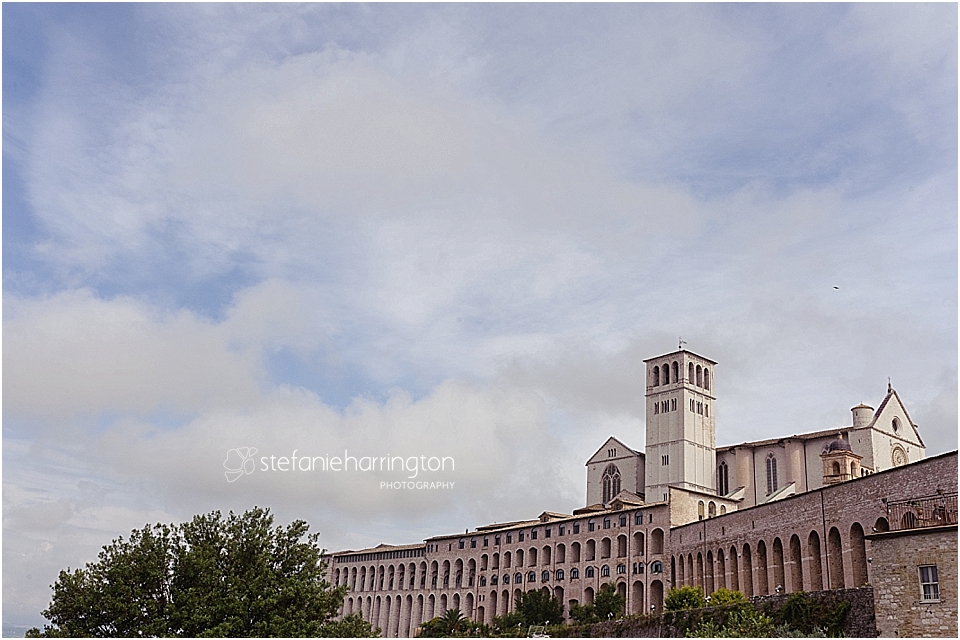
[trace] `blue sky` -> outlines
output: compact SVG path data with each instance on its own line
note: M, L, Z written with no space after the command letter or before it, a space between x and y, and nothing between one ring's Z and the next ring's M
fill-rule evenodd
M283 519L306 518L330 549L411 542L430 535L581 506L584 462L609 434L643 448L643 359L674 349L680 334L695 352L717 361L717 443L724 444L847 425L855 403L879 404L891 377L932 455L957 447L957 10L955 5L167 5L3 5L4 583L4 630L37 624L59 569L93 560L101 544L148 522L180 520L200 512L268 505ZM459 461L454 491L386 494L371 480L261 474L226 483L222 463L228 450L245 445L270 453L355 451L370 455L451 455Z

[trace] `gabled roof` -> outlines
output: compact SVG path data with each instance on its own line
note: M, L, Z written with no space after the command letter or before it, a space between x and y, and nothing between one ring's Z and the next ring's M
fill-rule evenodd
M612 436L592 455L585 464L586 466L592 463L608 460L614 460L639 456L644 457L643 453L634 450L616 438ZM607 449L611 444L624 450L624 455L619 454L613 457L602 457L594 460L599 454Z
M710 363L716 365L717 363L707 358L686 349L681 349L676 351L651 358L645 359L644 362L649 362L655 360L685 353L692 355L702 360Z
M891 398L895 398L903 412L921 445L925 448L925 446L917 428L910 418L905 405L899 397L896 391L888 383L888 391L886 396L876 411L873 419L868 426L870 429L874 427L881 414L886 407Z

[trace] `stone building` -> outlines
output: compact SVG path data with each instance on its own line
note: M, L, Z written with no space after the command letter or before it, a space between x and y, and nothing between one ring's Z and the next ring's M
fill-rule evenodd
M569 514L545 512L530 520L482 526L468 533L436 536L418 544L336 552L328 555L330 582L349 587L342 614L358 613L382 629L385 637L411 637L420 623L455 607L474 620L485 622L514 609L519 595L532 589L548 590L565 605L590 603L603 584L611 583L626 597L627 613L661 611L666 590L681 585L700 585L708 594L722 586L755 595L854 587L886 578L887 565L870 561L878 544L891 555L897 538L877 538L874 533L903 528L902 517L890 527L891 507L931 495L953 495L952 509L943 510L939 523L956 522L957 452L925 459L922 440L892 386L877 411L865 405L854 407L851 427L721 448L715 448L715 362L682 349L647 361L646 455L611 437L587 462L586 506ZM956 578L942 585L940 611L956 610ZM951 546L956 573L956 536ZM926 533L922 539L943 542Z

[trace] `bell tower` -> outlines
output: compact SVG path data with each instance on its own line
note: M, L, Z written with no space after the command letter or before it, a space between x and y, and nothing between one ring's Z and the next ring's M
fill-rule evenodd
M669 485L715 494L715 479L716 463L714 367L717 363L682 348L678 351L646 360L646 435L645 496L648 503L667 499Z

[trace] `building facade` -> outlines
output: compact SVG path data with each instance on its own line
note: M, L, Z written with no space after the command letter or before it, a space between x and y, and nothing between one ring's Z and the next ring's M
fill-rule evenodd
M610 582L626 598L627 613L660 612L667 589L683 585L701 586L708 594L722 586L754 595L853 587L876 581L884 569L871 560L875 533L890 530L890 506L917 500L917 496L953 494L953 507L942 515L956 524L957 452L926 459L919 435L892 387L877 411L865 405L854 407L851 427L715 449L715 362L684 350L647 360L647 454L611 437L587 462L586 506L569 514L543 512L536 519L478 527L470 533L432 537L419 544L337 552L326 556L331 583L349 587L342 615L357 613L381 628L385 637L412 637L420 623L455 608L471 619L490 624L494 617L514 610L520 594L533 589L545 590L558 598L567 612L573 603L589 604L602 586ZM956 609L956 590L949 594Z

